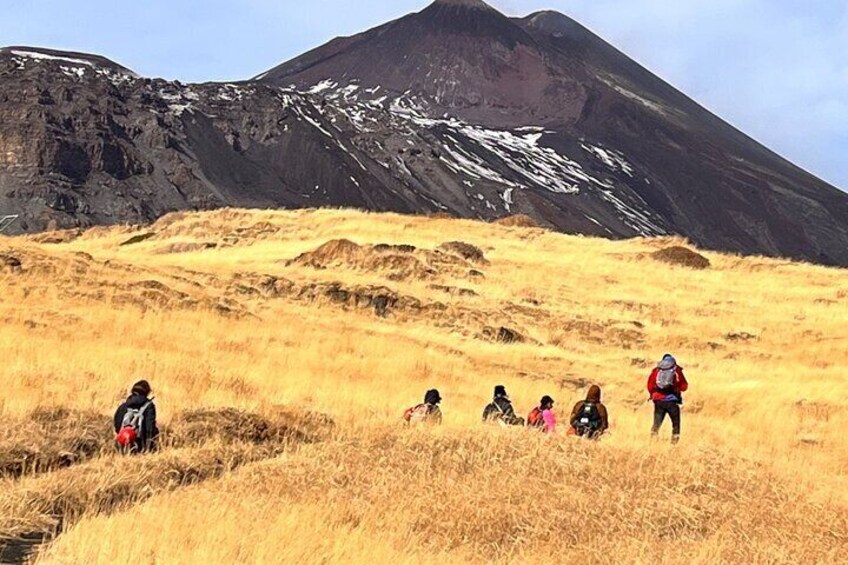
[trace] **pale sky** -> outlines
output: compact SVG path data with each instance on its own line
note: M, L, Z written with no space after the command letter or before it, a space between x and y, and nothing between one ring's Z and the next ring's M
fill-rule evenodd
M509 15L523 15L541 9L553 9L573 17L714 112L799 165L848 191L848 3L844 0L493 0L489 3ZM339 35L350 35L427 6L428 0L221 0L145 0L134 2L95 0L0 0L0 45L30 45L97 53L113 59L146 76L158 76L187 82L246 79Z

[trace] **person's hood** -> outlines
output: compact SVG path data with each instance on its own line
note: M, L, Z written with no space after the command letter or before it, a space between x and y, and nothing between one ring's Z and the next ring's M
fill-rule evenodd
M127 399L126 404L127 408L136 409L140 408L148 402L152 400L146 396L138 394L131 394Z
M665 355L658 365L658 368L662 370L667 370L675 368L677 365L676 359L670 355Z
M601 399L601 388L597 385L591 385L587 393L586 400L590 402L600 403Z
M438 405L442 400L439 391L436 389L431 389L425 394L424 403L427 404Z
M149 396L152 392L152 388L147 380L141 380L136 382L131 389L130 394L138 394L144 396Z

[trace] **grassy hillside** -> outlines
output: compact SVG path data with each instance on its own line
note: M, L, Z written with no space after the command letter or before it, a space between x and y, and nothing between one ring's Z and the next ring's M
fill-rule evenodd
M655 253L687 243L675 239L615 241L565 236L530 227L346 211L267 212L224 210L201 214L174 214L146 227L107 228L0 239L0 353L5 361L0 427L0 539L62 534L38 556L41 562L273 562L284 558L312 562L512 562L549 558L556 562L755 562L834 561L848 550L848 446L841 435L848 422L848 275L845 271L772 260L703 253L710 267L697 269L660 261ZM592 382L602 385L613 431L597 446L565 437L482 427L478 420L495 384L505 384L521 414L529 411L544 393L555 397L561 420ZM167 433L167 450L128 462L110 453L109 417L132 381L150 379ZM676 354L690 379L680 447L648 440L652 412L643 387L650 368L667 350ZM445 426L433 431L406 430L399 425L401 412L434 386L442 391ZM150 537L126 535L132 528L148 528Z

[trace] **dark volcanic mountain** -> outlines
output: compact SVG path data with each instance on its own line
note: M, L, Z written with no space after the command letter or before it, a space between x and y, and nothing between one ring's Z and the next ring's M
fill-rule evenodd
M241 84L186 84L139 78L119 65L98 57L21 48L0 50L0 213L22 213L19 229L149 220L169 210L225 206L349 206L420 213L443 211L459 216L490 219L521 212L562 231L614 237L678 233L707 248L792 257L848 266L848 196L798 168L720 120L569 18L551 11L511 20L479 0L440 0L423 10L353 37L340 38Z

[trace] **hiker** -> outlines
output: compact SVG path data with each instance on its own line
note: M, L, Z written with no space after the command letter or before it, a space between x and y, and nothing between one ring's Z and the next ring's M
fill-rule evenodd
M152 390L147 380L141 380L134 384L131 389L130 395L124 403L120 405L114 416L114 426L116 434L116 444L120 450L131 453L137 453L155 450L159 432L156 420L156 409L151 396Z
M485 407L482 418L484 423L498 423L502 425L520 426L524 426L524 419L516 415L510 400L503 385L497 385L494 390L494 397L492 402Z
M688 383L685 377L682 367L678 365L675 358L670 354L666 354L648 377L647 389L654 404L654 419L651 433L653 437L657 436L667 414L672 422L672 443L676 444L679 440L681 431L681 406L683 402L682 393L688 390Z
M404 419L408 425L419 425L423 424L434 425L442 424L442 414L439 405L442 399L438 390L433 389L426 392L423 403L407 409L404 414Z
M554 433L556 426L556 419L553 410L554 400L548 395L542 397L539 406L534 408L527 417L527 426L536 429L549 433Z
M585 400L577 402L574 406L570 417L571 433L577 436L595 440L599 439L609 428L608 412L606 407L601 400L601 388L597 385L591 385L588 391Z

